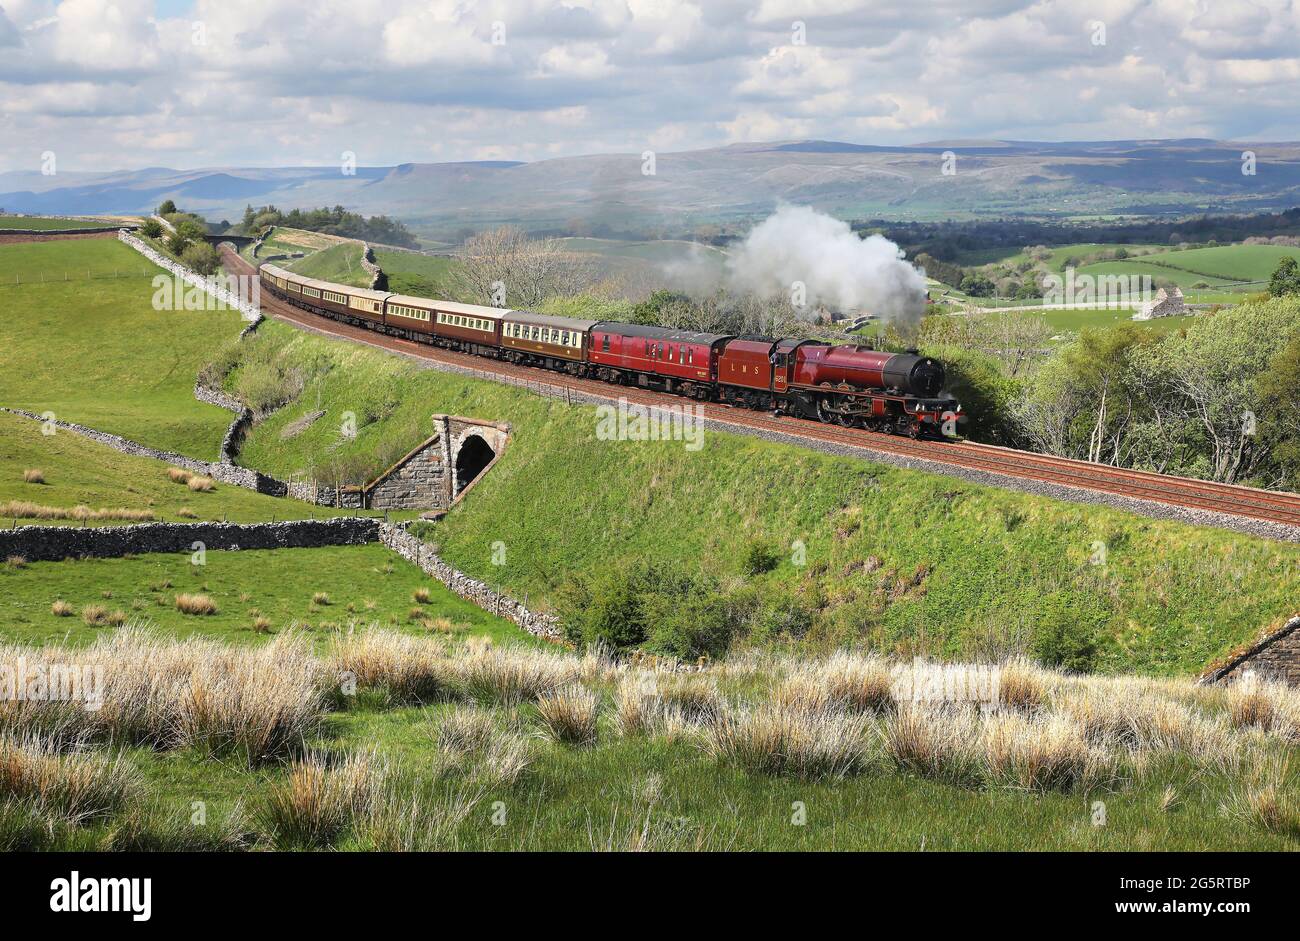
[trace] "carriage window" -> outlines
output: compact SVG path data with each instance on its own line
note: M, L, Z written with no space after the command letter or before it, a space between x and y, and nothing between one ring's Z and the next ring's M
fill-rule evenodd
M693 348L688 348L688 364L693 364Z
M610 336L607 334L602 337L602 348L603 352L610 352Z

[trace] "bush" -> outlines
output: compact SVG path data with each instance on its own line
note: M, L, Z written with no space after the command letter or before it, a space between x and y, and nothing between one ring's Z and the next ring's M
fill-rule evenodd
M593 579L576 576L560 590L560 604L567 637L574 642L591 646L601 644L619 650L637 647L683 659L722 655L741 624L744 606L732 606L713 578L686 572L677 564L640 562L625 571L610 569Z
M199 274L205 276L210 276L216 273L220 266L220 256L216 249L205 241L199 242L195 241L187 245L181 254L181 262L187 267Z
M149 218L144 221L139 230L142 235L150 239L159 239L164 231L161 224L157 219Z
M1078 604L1058 598L1048 599L1048 609L1033 631L1031 644L1034 657L1042 664L1071 672L1090 672L1094 667L1099 653L1097 635L1104 614L1094 610L1082 599L1074 599Z
M740 566L742 573L748 576L753 576L770 571L776 567L780 560L780 556L772 549L760 540L752 540L747 544L742 552Z

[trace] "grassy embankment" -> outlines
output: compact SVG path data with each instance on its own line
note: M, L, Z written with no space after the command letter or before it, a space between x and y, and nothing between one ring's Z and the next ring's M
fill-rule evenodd
M71 217L57 218L14 216L0 215L0 231L8 229L56 232L60 230L111 226L115 224L115 220L108 219L80 218Z
M388 249L375 249L376 261L388 277L389 290L395 293L439 299L452 298L455 289L451 283L455 264L452 258L425 255Z
M262 360L311 367L299 398L258 426L242 452L247 463L279 476L310 469L323 453L371 467L426 434L429 414L441 411L513 423L513 442L482 487L428 534L454 564L546 609L571 573L625 570L639 559L672 560L699 567L722 582L742 576L767 598L796 598L816 612L804 648L861 643L901 655L992 656L1029 647L1037 630L1081 631L1097 640L1095 665L1102 670L1187 674L1295 612L1289 586L1300 557L1300 547L1046 499L720 433L707 433L703 450L689 452L681 442L599 441L595 410L537 398L512 388L425 370L402 358L268 324ZM779 560L771 572L744 573L748 547L758 540ZM357 438L345 441L339 431L347 411L359 417ZM497 542L505 546L504 565L491 563ZM1098 543L1106 547L1105 564L1092 564ZM805 547L804 565L795 565L797 542ZM318 419L292 435L306 417Z
M358 287L370 287L371 276L362 265L363 252L360 243L348 241L337 244L312 253L301 259L286 262L288 269L306 277Z

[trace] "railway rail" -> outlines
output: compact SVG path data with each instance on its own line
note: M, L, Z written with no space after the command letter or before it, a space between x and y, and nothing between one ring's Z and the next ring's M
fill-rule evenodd
M991 475L1116 496L1144 502L1296 528L1300 537L1300 495L1128 469L966 441L930 441L812 422L723 404L690 402L709 420L726 425L955 468L962 468ZM611 401L621 399L650 408L681 406L685 400L670 394L573 377L426 345L316 316L273 297L263 296L262 308L271 316L323 333L414 356L477 374L551 390L562 397L574 394ZM256 268L229 248L222 247L227 272L255 276Z

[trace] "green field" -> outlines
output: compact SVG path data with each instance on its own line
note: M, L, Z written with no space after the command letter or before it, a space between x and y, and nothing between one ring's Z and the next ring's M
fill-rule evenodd
M7 229L53 231L69 229L97 227L109 227L116 224L115 220L86 218L55 218L0 215L0 231Z
M333 511L294 500L270 497L234 486L219 484L210 492L195 492L167 478L168 465L154 460L131 456L62 429L49 436L41 434L41 424L19 416L0 413L0 508L14 502L35 504L39 507L147 510L158 520L172 521L227 520L238 522L255 522L328 515ZM79 519L47 519L19 516L17 521L54 525L83 525ZM44 484L23 482L26 470L41 470ZM114 525L114 521L89 519L87 525ZM12 521L14 507L6 517L0 509L0 520Z
M412 633L443 629L453 634L481 634L502 642L534 641L516 627L460 598L380 544L309 549L224 551L208 552L203 565L193 565L190 553L141 555L131 558L29 563L21 568L0 564L0 638L10 642L41 643L66 637L73 643L89 642L105 628L85 625L79 613L89 604L117 610L170 636L182 637L197 634L245 644L266 639L250 627L259 614L269 619L272 634L294 626L325 631L354 624L378 624ZM206 616L182 614L173 604L177 593L203 593L217 604L217 613ZM70 603L78 614L60 618L50 611L54 600ZM412 596L422 586L431 593L428 603L417 603ZM438 628L423 624L441 618L447 621ZM328 596L328 603L315 603L318 592Z
M452 297L454 290L450 282L455 263L452 258L426 255L388 249L375 249L376 261L388 277L388 289L395 293L439 299Z
M358 287L370 287L371 276L362 265L362 249L360 243L348 242L332 246L287 263L289 269L307 277ZM264 247L262 254L267 254Z
M150 265L139 275L143 260L139 254L111 238L0 246L0 405L23 408L106 431L155 447L207 460L214 460L231 417L227 411L197 401L191 394L198 369L216 346L239 333L243 325L236 311L154 311L152 277L162 272ZM47 274L53 283L30 283Z

